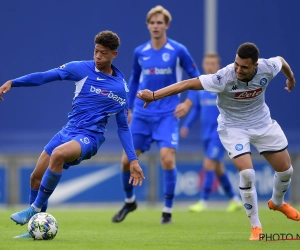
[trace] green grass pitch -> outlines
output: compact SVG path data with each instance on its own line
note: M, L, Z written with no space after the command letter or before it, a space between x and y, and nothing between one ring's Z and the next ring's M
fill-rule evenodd
M85 210L79 208L68 211L60 209L50 209L49 212L57 219L59 228L58 234L55 239L48 241L35 241L31 239L13 239L13 236L25 233L27 226L23 226L15 225L10 219L11 214L17 210L0 210L0 249L11 249L30 250L37 249L48 250L59 249L68 250L105 249L109 250L114 249L178 249L182 250L189 249L220 249L224 250L245 249L252 249L256 250L265 249L300 249L300 240L268 242L264 241L249 241L250 231L250 225L247 217L245 211L240 211L233 213L228 213L218 210L212 210L198 214L189 212L185 209L175 209L173 213L173 225L160 225L159 222L162 210L141 208L130 214L122 223L117 224L111 223L111 219L118 208L113 208L110 210L101 208ZM260 208L260 218L263 225L263 231L268 234L283 233L290 233L295 236L300 233L300 222L288 220L284 215L279 212L271 211L265 208Z

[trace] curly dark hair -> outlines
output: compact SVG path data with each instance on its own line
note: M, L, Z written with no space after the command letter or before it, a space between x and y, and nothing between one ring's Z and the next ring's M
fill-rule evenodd
M239 57L243 59L251 58L253 63L256 63L258 61L259 55L259 50L257 46L253 43L247 42L242 44L241 44L237 50L236 55L237 53Z
M94 40L95 44L101 44L102 46L110 48L112 50L117 50L120 44L120 39L117 34L111 31L106 30L101 32L96 35Z

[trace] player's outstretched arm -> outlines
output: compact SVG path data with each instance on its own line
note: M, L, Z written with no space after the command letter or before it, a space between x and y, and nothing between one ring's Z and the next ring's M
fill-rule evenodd
M130 162L130 177L129 182L131 185L131 182L133 186L138 186L136 185L142 186L142 183L144 179L145 179L144 174L141 167L140 166L138 162L138 160L134 160Z
M190 79L173 84L166 87L153 92L147 89L146 90L142 90L138 92L137 97L145 101L144 108L145 108L153 101L155 101L163 98L169 96L177 94L185 91L186 90L203 90L203 87L199 79L200 78L194 78Z
M287 79L286 81L286 85L285 90L289 91L289 92L295 87L296 81L293 73L290 66L289 65L285 60L283 57L278 56L279 59L281 60L282 64L281 72L285 75Z
M0 100L3 101L4 101L4 97L3 99L2 94L6 94L11 88L12 84L12 82L13 81L9 80L0 87Z

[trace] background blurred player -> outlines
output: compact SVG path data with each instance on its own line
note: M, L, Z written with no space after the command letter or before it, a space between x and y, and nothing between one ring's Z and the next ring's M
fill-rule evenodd
M217 118L219 114L219 111L216 105L217 94L204 91L195 91L191 96L193 104L189 113L185 120L183 125L180 130L181 136L185 138L188 134L191 125L200 115L201 127L201 137L205 155L203 166L205 171L204 174L203 184L201 186L202 192L200 192L200 201L189 207L189 210L193 212L199 212L207 210L207 202L211 193L215 175L216 174L219 182L226 194L231 200L227 210L228 212L232 212L242 208L242 203L239 197L234 192L231 183L225 171L223 162L224 158L225 150L219 138L217 131ZM205 74L215 74L220 68L220 59L217 53L208 53L203 57L202 67Z
M262 227L258 213L257 194L255 186L255 174L252 163L250 145L251 144L263 155L275 171L273 182L273 194L267 205L270 209L279 211L286 215L288 218L296 221L300 221L300 213L290 205L284 202L284 196L290 185L293 171L289 154L287 150L288 143L285 135L278 123L271 118L269 109L265 102L265 91L271 80L281 71L287 77L285 90L290 91L294 88L296 83L293 72L285 59L279 56L268 59L259 59L259 50L255 44L251 43L245 43L240 45L237 50L234 63L220 69L217 73L208 75L202 75L198 78L191 79L179 82L154 92L150 90L143 90L138 93L138 97L145 101L144 107L146 107L152 102L161 98L177 94L189 89L198 90L203 90L218 93L217 105L220 111L218 119L218 131L220 139L228 154L239 171L240 177L239 189L246 212L251 224L252 228L249 240L259 240L259 237L262 232ZM176 112L186 112L192 104L190 99L177 106Z
M130 163L130 173L126 181L133 185L141 184L144 177L142 170L139 165L134 149L131 133L127 121L127 112L128 108L127 97L128 88L123 75L112 63L113 59L117 56L120 43L119 37L114 33L110 31L103 31L96 35L95 39L94 60L88 61L77 61L71 62L54 69L44 72L33 73L25 76L8 81L0 87L0 100L3 100L2 94L8 92L11 87L30 86L38 86L50 82L60 80L70 80L75 81L76 87L75 95L73 99L72 110L68 115L68 123L51 140L45 147L30 178L30 207L23 211L11 215L11 219L17 223L22 225L26 224L33 215L37 213L46 211L48 199L54 191L60 180L62 175L63 169L68 169L70 166L77 165L83 160L89 159L96 154L99 148L105 140L104 134L109 117L115 114L118 127L118 133L119 137ZM18 236L16 238L31 238L29 234Z
M163 181L165 198L163 211L161 220L161 224L169 224L172 222L171 218L177 174L175 162L175 155L178 144L179 119L174 116L174 111L179 102L179 96L173 96L156 102L153 106L148 109L143 109L143 101L139 99L135 98L138 89L143 89L147 88L154 91L161 88L181 80L183 68L190 77L196 77L200 75L191 56L185 46L175 41L168 38L166 32L169 27L171 19L171 14L161 6L156 6L148 12L146 20L151 39L135 49L132 73L129 84L129 121L132 110L133 112L130 127L132 132L134 147L138 156L143 152L149 150L152 142L156 141L160 151L160 155L163 172ZM116 213L112 219L113 222L119 222L123 221L128 213L134 211L137 207L133 187L132 185L128 184L129 172L129 166L127 156L123 153L122 160L122 172L123 186L125 194L125 203L121 210Z

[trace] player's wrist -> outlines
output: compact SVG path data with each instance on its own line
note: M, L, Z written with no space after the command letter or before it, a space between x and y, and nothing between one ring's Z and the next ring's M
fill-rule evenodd
M155 98L155 94L154 93L156 92L152 91L152 93L153 101L157 101Z
M294 81L296 79L294 77L290 79L288 78L286 79L289 81Z

